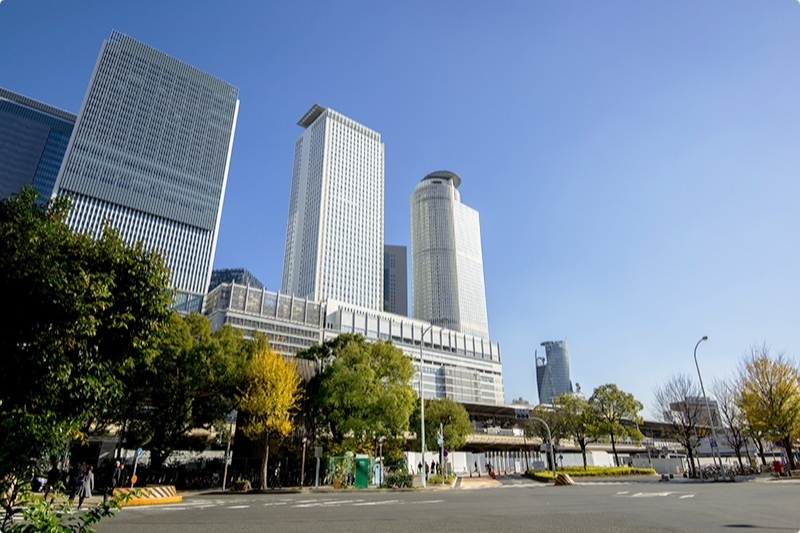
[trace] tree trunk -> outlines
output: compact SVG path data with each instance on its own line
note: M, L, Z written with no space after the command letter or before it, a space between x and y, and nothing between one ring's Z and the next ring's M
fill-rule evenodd
M757 439L754 439L758 452L760 456L763 467L767 465L764 452L764 446L762 440L759 438L755 438Z
M587 469L586 444L582 439L579 443L581 450L583 462L583 465L585 472Z
M740 469L740 473L744 475L744 468L741 451L741 446L740 446L735 449L735 450L737 458L739 463Z
M615 436L613 433L609 436L611 437L612 450L614 455L615 460L615 464L618 468L620 466L617 452L616 447L616 443Z
M790 435L784 439L784 444L786 452L788 457L789 469L789 473L791 476L791 470L794 470L796 466L793 452L792 447L792 439Z
M689 464L689 473L690 477L696 477L696 470L694 458L691 445L686 447L687 452L687 456Z
M268 464L270 448L269 443L269 434L267 434L264 439L264 443L263 447L264 451L262 458L261 470L260 485L260 489L265 492L268 488Z

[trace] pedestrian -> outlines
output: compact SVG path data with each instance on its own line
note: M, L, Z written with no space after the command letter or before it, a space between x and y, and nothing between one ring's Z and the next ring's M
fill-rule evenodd
M94 487L94 480L93 467L84 463L85 471L81 485L78 489L77 493L79 500L78 505L78 509L83 508L83 503L86 498L91 498L92 494L91 493Z
M68 501L70 506L74 503L74 500L79 490L83 485L86 473L86 463L84 461L79 465L74 464L70 471L70 492Z
M436 474L437 472L436 468L437 466L436 462L432 460L431 465L431 474Z
M474 464L475 470L475 471L478 475L479 478L481 476L480 472L477 460L476 460Z
M54 454L50 459L51 468L47 471L47 480L44 487L44 499L46 500L48 495L51 491L55 491L56 485L60 480L61 474L57 457Z
M418 468L417 472L421 475L422 475L423 467L423 463L420 461L418 464Z
M113 495L114 489L122 486L123 476L123 471L121 468L121 464L118 459L114 464L107 481L104 493L103 506L107 505L109 496Z

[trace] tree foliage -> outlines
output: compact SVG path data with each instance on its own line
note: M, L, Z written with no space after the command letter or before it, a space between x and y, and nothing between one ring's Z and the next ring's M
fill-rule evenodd
M62 447L68 438L81 437L81 430L98 412L102 406L122 396L132 369L144 362L151 353L154 341L168 319L171 295L168 289L169 273L160 256L137 245L127 246L115 231L106 228L98 240L72 232L64 222L71 206L67 198L58 198L45 204L37 204L34 190L26 189L19 194L0 201L0 290L9 303L21 307L19 312L6 313L0 324L0 374L14 380L0 391L0 498L6 507L15 497L14 480L28 479L31 460Z
M587 401L575 394L566 392L558 395L553 402L554 408L561 412L564 419L565 429L565 436L570 437L577 443L581 450L583 462L584 470L587 470L587 465L586 450L588 443L594 440L592 429L594 421L594 412Z
M263 452L261 471L261 489L266 490L268 481L269 441L272 436L285 437L293 430L292 417L300 399L299 386L301 381L294 363L286 360L271 349L264 338L256 339L257 344L251 358L246 365L244 373L244 380L237 397L238 407L245 415L241 430L245 436L259 443Z
M227 326L213 333L209 319L196 313L183 317L174 312L166 330L156 344L156 353L138 373L137 385L130 403L133 407L127 418L128 439L150 450L152 467L158 469L174 449L199 449L205 446L205 442L190 438L190 432L195 429L211 429L213 425L221 422L235 406L235 395L248 353L248 344L240 331Z
M427 451L438 449L437 437L441 423L443 431L444 449L451 451L458 450L466 446L466 437L472 433L474 429L468 413L463 405L446 398L425 400L425 438ZM410 429L419 435L421 428L420 411L418 405L414 410L410 419Z
M688 374L678 373L672 376L660 386L654 390L654 403L653 408L658 419L668 424L668 434L682 445L686 451L689 463L691 477L696 475L695 464L695 455L700 439L709 433L709 422L706 408L700 388Z
M382 437L389 439L400 437L408 429L409 418L414 408L416 396L409 383L414 371L411 362L402 351L390 342L367 342L362 335L343 334L297 356L307 358L314 358L325 363L324 369L318 379L318 392L313 400L317 426L321 434L330 439L329 449L334 451L348 440L348 445L358 451L367 451L374 448L375 442Z
M770 356L768 347L754 348L743 358L739 371L739 406L743 411L747 424L770 439L782 441L788 453L790 468L796 467L792 451L793 440L800 430L800 373L796 365L782 354Z
M594 412L593 432L597 437L606 436L610 437L612 448L615 458L615 462L619 467L619 461L616 446L617 438L622 437L628 437L639 441L644 437L637 428L623 423L623 419L639 424L642 420L639 413L644 407L632 394L622 391L614 384L605 384L596 388L588 401Z

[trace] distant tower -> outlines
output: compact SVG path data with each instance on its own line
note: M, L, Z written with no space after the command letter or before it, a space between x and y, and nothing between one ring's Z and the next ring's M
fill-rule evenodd
M383 309L384 229L384 146L378 133L333 110L315 104L297 124L306 129L296 141L283 267L282 292L317 301L332 299L378 311Z
M485 338L489 338L482 256L479 216L478 212L461 203L458 188L462 180L456 173L448 171L438 171L427 175L416 187L411 197L412 315L416 318L431 322L447 318L447 328Z
M569 353L566 339L562 341L548 341L541 344L546 349L546 358L536 357L537 386L540 404L550 404L560 394L566 392L573 392L570 377Z
M74 204L66 222L73 230L95 236L100 235L106 222L117 229L125 242L131 244L141 241L146 249L154 249L162 253L171 272L171 285L175 291L176 305L182 311L200 311L210 280L239 106L238 88L118 32L113 32L102 47L58 177L55 194L69 196Z
M384 245L384 311L403 316L408 316L407 265L407 247L395 245Z
M44 202L50 199L76 119L75 115L13 92L0 88L0 198L18 193L23 186L31 186L39 192L39 199Z

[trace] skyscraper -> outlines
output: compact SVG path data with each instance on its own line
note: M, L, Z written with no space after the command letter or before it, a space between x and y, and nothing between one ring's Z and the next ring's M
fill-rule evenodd
M429 174L417 185L411 197L412 317L435 323L447 319L446 328L489 339L480 231L480 225L478 212L461 203L458 188L462 180L456 173L448 171L438 171Z
M15 194L24 186L32 186L38 191L42 200L48 200L51 196L76 119L75 115L0 87L0 198Z
M333 299L379 311L383 308L384 146L378 133L330 109L315 105L297 123L306 130L296 140L283 269L282 292L317 301Z
M537 386L540 403L550 404L560 393L573 392L570 376L570 369L569 352L566 339L562 341L548 341L541 344L546 349L546 359L536 357Z
M118 32L113 32L102 47L72 135L56 186L56 194L70 196L74 205L67 222L74 230L98 236L107 219L127 243L142 241L145 247L162 251L170 270L178 308L186 311L200 310L210 279L239 105L237 89L229 84Z
M408 297L407 286L407 247L396 245L384 245L384 305L383 310L392 313L404 316L408 316L408 305L407 301Z

